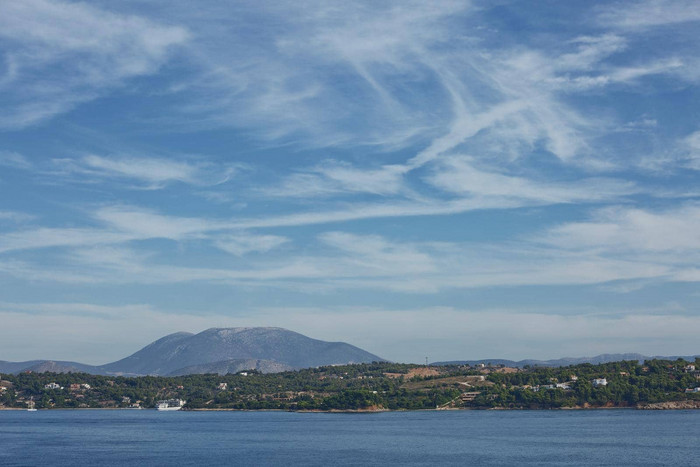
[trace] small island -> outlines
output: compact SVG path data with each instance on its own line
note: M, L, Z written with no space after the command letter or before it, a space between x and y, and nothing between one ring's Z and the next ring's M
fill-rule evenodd
M605 408L671 409L700 408L700 361L679 360L622 361L595 365L583 364L561 367L529 367L519 368L487 364L465 365L423 365L382 362L322 367L268 374L253 370L224 375L214 374L197 374L168 377L152 376L130 377L95 375L84 373L38 373L0 374L0 409L96 409L132 409L155 408L159 401L174 399L186 401L181 410L376 411L401 410L500 409L582 409Z

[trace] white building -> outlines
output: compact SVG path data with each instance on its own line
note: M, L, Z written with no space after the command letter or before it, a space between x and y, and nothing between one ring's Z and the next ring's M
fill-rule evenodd
M604 378L597 378L592 381L593 386L596 387L607 386L608 383L606 379Z

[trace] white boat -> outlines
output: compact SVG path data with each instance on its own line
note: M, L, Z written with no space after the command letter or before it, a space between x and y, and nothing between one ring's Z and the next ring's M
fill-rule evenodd
M29 411L34 412L38 410L35 408L28 408L27 411Z
M181 410L187 401L179 399L170 399L168 400L161 400L156 403L156 409L160 411L172 411Z

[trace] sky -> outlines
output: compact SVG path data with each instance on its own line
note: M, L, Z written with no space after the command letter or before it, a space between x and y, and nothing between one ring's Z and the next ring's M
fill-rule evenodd
M584 1L266 1L108 1L6 0L0 8L0 360L55 359L97 364L116 360L171 332L234 326L280 326L318 339L349 342L390 360L406 362L491 358L552 358L632 351L654 356L700 354L700 19L700 3L694 0Z

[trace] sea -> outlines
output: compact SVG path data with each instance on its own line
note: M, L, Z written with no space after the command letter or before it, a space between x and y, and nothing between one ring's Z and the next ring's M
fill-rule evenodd
M0 466L136 465L141 466L263 465L286 466L398 465L405 466L452 465L556 466L562 465L631 466L700 466L700 411L649 411L610 409L600 410L505 411L437 411L358 413L319 413L210 411L206 412L184 411L160 412L153 410L74 410L0 411Z

